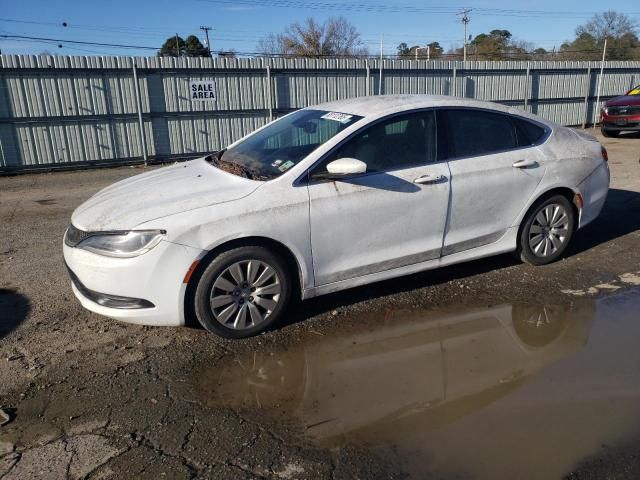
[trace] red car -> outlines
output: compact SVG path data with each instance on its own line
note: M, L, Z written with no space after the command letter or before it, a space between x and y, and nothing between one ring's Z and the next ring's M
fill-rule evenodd
M604 137L617 137L622 131L635 131L640 132L640 85L625 93L625 95L619 96L607 101L604 107L601 111L601 131Z

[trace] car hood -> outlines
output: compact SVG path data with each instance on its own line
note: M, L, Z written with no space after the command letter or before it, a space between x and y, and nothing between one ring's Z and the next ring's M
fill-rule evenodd
M636 105L640 105L640 95L622 95L609 100L606 102L606 106L619 106Z
M250 194L260 186L263 182L254 181L225 172L213 166L203 159L198 159L165 167L118 182L100 191L75 210L71 219L74 226L82 230L88 231L127 230L148 221L189 210L239 199Z

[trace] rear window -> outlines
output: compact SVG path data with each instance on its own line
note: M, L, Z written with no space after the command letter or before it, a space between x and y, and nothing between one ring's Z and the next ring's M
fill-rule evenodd
M545 132L545 130L539 126L520 118L512 117L513 120L517 128L518 146L529 146L537 144L543 136Z

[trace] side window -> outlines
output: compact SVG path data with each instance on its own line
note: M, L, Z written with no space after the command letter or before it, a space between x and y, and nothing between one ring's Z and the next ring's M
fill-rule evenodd
M517 129L518 145L524 147L534 145L541 139L545 132L544 129L530 122L520 118L512 117Z
M340 158L355 158L366 163L368 172L382 171L427 164L436 160L436 128L434 111L424 111L395 117L366 128L362 133L357 133L336 151L325 163Z
M479 156L501 151L518 148L518 140L514 123L508 115L479 110L465 109L450 109L445 111L446 115L446 127L449 139L448 152L448 158Z

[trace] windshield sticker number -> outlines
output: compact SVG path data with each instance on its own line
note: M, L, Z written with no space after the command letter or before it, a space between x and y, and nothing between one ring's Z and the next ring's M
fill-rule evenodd
M284 172L296 164L292 161L287 161L278 167L278 170L282 172Z
M337 112L329 112L321 116L321 118L324 119L336 121L342 123L347 123L351 120L353 116L351 115L346 114Z
M278 160L280 159L276 160L271 164L273 166L271 167L276 167L280 166L283 162L283 160Z

